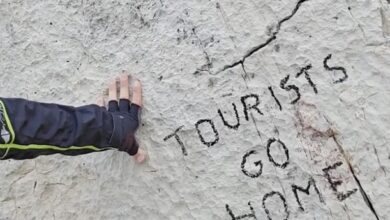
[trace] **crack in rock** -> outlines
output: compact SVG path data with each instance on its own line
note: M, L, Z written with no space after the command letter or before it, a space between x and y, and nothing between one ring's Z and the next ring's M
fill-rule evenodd
M236 66L244 63L246 59L247 58L251 56L255 53L268 45L275 40L284 22L285 22L291 19L297 12L303 3L308 1L310 0L299 0L296 4L296 5L292 11L291 14L285 17L279 21L276 27L276 29L272 34L266 41L255 47L254 47L247 52L241 59L230 64L224 66L224 67L213 74L210 71L210 74L215 75L220 73L228 69L232 68Z
M339 150L343 156L348 165L349 169L353 176L358 186L360 192L362 196L364 201L369 208L371 212L375 215L376 219L379 220L379 217L375 209L371 200L368 196L364 189L353 168L342 146L337 139L334 133L333 133L331 137L336 144Z

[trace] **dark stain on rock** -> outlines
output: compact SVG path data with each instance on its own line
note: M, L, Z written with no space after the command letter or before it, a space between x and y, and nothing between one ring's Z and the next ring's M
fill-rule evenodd
M209 79L208 84L209 89L210 88L214 87L214 83L215 84L213 80L211 79Z
M278 52L280 51L280 45L276 44L274 47L275 51Z

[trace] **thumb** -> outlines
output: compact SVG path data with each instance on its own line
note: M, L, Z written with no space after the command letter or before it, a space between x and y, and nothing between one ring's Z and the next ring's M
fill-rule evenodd
M136 162L140 164L146 161L147 157L147 154L144 150L140 149L139 149L137 153L134 156L134 160L135 158Z

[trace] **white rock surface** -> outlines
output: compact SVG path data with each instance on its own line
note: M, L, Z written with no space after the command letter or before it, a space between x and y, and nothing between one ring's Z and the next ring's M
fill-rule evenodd
M44 1L0 0L0 94L4 97L21 97L39 101L78 105L94 102L106 85L107 81L126 69L143 80L145 105L139 139L151 158L145 165L136 165L132 159L123 153L113 151L74 157L55 155L24 161L2 161L0 175L0 219L251 219L343 219L390 219L390 146L390 4L388 0L293 0L238 1L230 0L115 0L111 1L73 0ZM211 119L219 135L217 143L209 147L201 142L195 124L202 119ZM200 135L209 143L215 140L214 133L208 122L199 124ZM218 112L218 108L232 126L236 121L232 103L236 104L240 125L236 130L225 126ZM309 195L296 190L303 211L300 207L293 190L293 184L305 189L311 177L320 194L317 194L312 181ZM260 103L257 107L263 115L253 108L249 110L247 120L241 98L251 94L255 95L246 99L248 107L253 106L257 96ZM186 157L175 138L163 139L182 126L178 132L186 151ZM243 173L241 166L245 153L256 152L247 157L242 169L253 174L263 171L252 179ZM297 72L309 65L307 74L315 85L317 93L305 77L305 71L297 78ZM301 98L294 104L290 104L296 97L295 88L299 89ZM342 82L333 83L344 77L343 69L349 77ZM269 86L280 103L282 111L271 94ZM290 75L284 87L280 82ZM271 144L267 156L267 142ZM323 170L333 165L334 169ZM277 140L284 142L284 148Z

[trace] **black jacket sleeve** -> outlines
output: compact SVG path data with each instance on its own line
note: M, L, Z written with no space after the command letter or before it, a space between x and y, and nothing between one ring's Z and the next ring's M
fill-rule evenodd
M13 158L14 159L27 159L36 157L40 155L46 155L56 153L61 153L67 155L76 155L105 150L115 148L133 155L138 151L138 145L135 139L134 134L138 126L138 117L133 117L129 112L109 111L96 105L88 105L79 107L75 107L56 104L50 104L30 101L23 99L0 98L0 102L1 129L2 137L0 140L0 157L3 159ZM132 125L129 127L126 123Z

